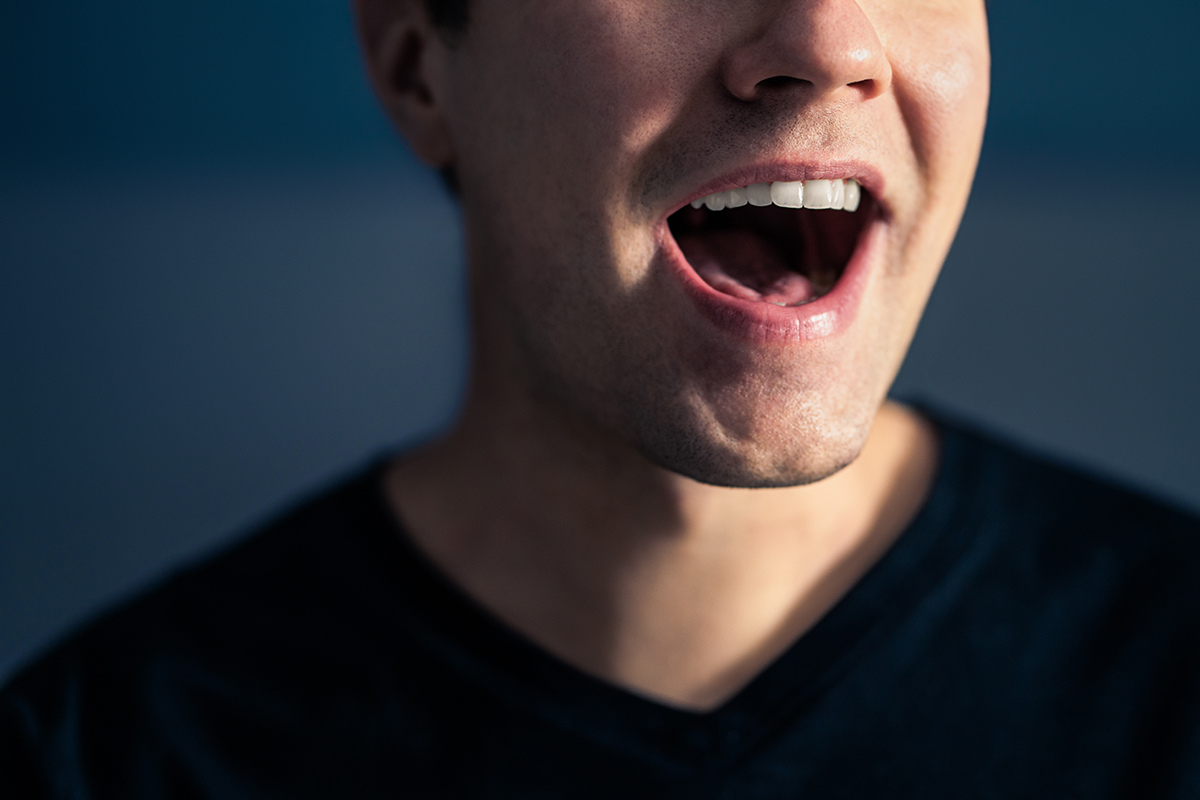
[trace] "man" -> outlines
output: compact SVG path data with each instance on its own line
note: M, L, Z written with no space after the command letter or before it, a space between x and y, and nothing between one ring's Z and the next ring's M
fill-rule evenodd
M1200 664L1196 521L1132 494L1041 461L885 399L963 212L983 134L989 69L983 0L359 0L366 63L382 102L415 152L456 186L465 222L475 329L472 382L459 420L443 438L375 466L220 557L194 568L74 637L9 684L0 707L0 774L7 797L1140 797L1200 796Z

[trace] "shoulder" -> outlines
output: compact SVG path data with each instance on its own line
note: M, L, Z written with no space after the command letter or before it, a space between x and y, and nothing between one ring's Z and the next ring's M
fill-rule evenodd
M267 694L273 686L313 685L309 672L338 670L357 631L347 618L369 625L357 608L378 608L362 596L374 592L369 565L380 560L377 551L389 537L388 520L378 496L379 464L298 506L229 549L182 571L82 627L19 673L0 692L0 787L44 776L78 791L140 759L145 763L162 763L156 752L184 753L199 743L183 741L197 730L221 727L238 730L284 711L291 700ZM105 785L135 797L124 773ZM245 719L219 718L235 709L247 709Z
M1036 452L979 428L933 413L943 437L943 453L948 468L956 470L956 498L960 521L978 532L978 539L992 549L1015 585L1037 586L1046 591L1086 594L1094 606L1117 604L1131 613L1156 608L1195 631L1200 629L1200 594L1193 590L1200 578L1200 518L1192 512L1120 482Z
M222 629L247 621L245 611L252 608L283 610L287 605L301 611L305 596L316 598L331 589L364 556L363 543L370 543L388 523L379 500L378 477L381 466L375 464L294 504L279 515L234 540L233 544L190 564L186 564L129 599L102 612L59 643L30 668L18 674L16 682L44 667L85 655L93 658L104 652L120 653L139 652L150 646L169 646L172 633L184 630L199 636L205 620L219 618Z
M974 493L973 501L993 514L1011 515L1015 522L1062 526L1084 536L1135 544L1129 533L1138 531L1190 549L1200 547L1200 515L1115 479L1047 455L976 426L938 413L933 418L944 439L944 449L959 450L963 467L974 471L969 488Z

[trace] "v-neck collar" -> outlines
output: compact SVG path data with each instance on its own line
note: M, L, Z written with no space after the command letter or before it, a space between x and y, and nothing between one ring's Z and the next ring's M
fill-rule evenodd
M382 486L387 459L380 460L358 481L368 523L360 538L365 564L395 596L406 626L452 665L507 703L562 729L580 732L609 746L669 765L717 767L760 747L764 739L805 712L898 626L956 562L974 526L965 524L973 488L978 485L979 465L964 434L938 422L940 456L935 480L925 503L893 545L832 609L730 699L711 711L697 712L672 707L588 674L554 656L495 617L462 591L415 546L389 507Z

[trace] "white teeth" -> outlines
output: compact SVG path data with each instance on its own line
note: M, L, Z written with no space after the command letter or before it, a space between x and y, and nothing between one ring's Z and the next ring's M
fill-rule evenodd
M771 184L771 198L773 203L778 206L788 208L803 208L803 183L799 181L791 181L789 182L775 182Z
M850 212L856 211L860 202L860 187L857 181L851 179L845 180L844 193L844 210Z
M810 209L829 209L832 205L832 186L830 180L814 180L806 182L804 194L804 207Z
M750 205L761 207L772 205L771 194L771 183L756 183L747 187L748 200Z
M832 198L831 209L842 210L844 206L844 181L841 179L836 179L831 182L833 195Z
M861 186L856 180L847 178L834 180L786 181L770 183L758 183L712 194L691 202L692 207L698 209L703 206L713 211L750 205L760 207L774 205L787 208L836 209L852 212L857 210L861 201Z

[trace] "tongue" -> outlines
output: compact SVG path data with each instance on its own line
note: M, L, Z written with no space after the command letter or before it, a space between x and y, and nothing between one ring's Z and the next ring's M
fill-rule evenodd
M699 276L717 291L745 300L785 305L796 305L816 299L818 295L808 278L789 268L778 248L756 232L743 229L726 229L683 235L677 240L681 250Z

